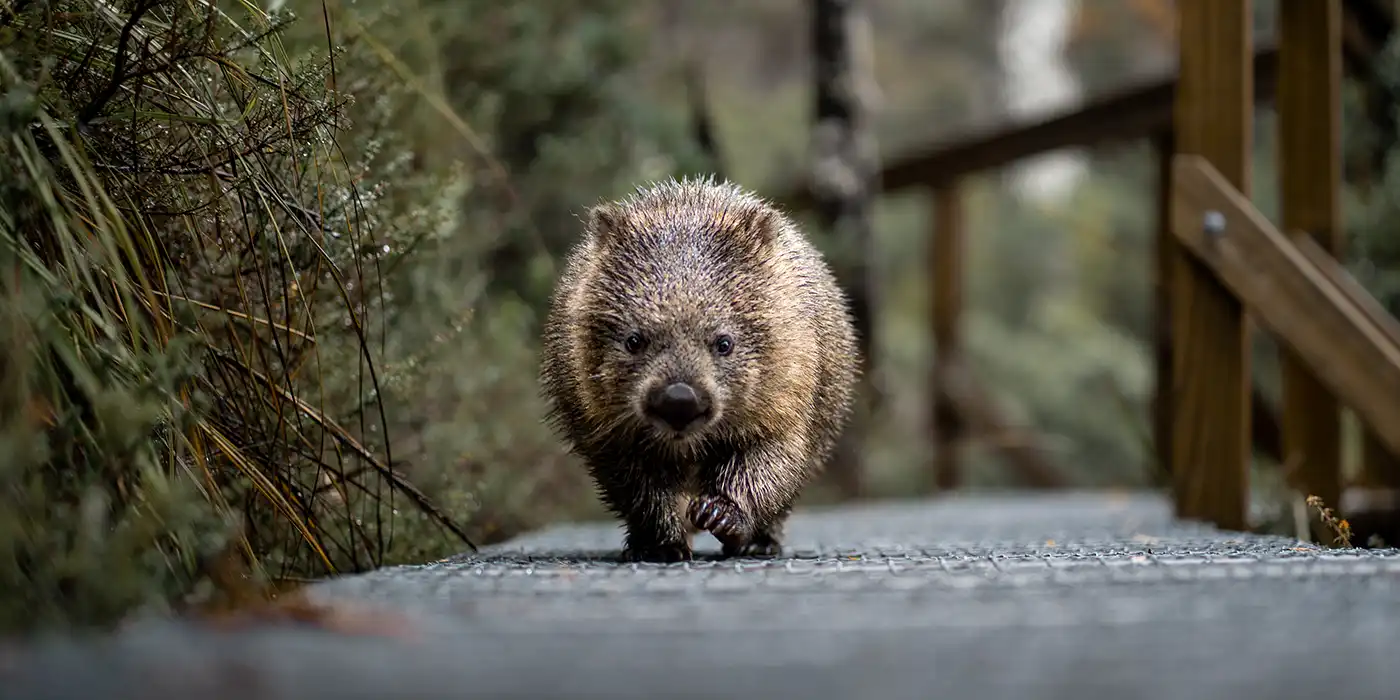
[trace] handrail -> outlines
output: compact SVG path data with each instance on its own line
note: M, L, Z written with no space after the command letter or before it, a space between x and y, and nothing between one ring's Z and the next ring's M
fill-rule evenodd
M1172 128L1177 77L1173 76L1099 96L1051 117L1031 123L1017 122L969 134L962 134L887 160L879 176L882 192L891 193L914 187L937 186L1051 151L1065 148L1094 146L1112 142L1146 138ZM1268 102L1274 96L1278 64L1278 50L1272 46L1261 46L1254 55L1255 99ZM776 202L793 209L807 209L814 205L805 182L774 198Z
M1175 157L1172 232L1256 317L1299 355L1333 393L1352 408L1389 450L1400 455L1400 322L1382 310L1330 255L1321 250L1301 236L1296 241L1277 230L1245 197L1231 186L1206 159L1184 153Z

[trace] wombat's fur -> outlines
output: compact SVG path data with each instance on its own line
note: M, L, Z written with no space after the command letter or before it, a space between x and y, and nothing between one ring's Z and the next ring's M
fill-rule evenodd
M570 254L554 294L544 331L541 385L551 405L550 419L588 466L604 503L626 523L625 555L634 560L673 561L691 558L690 536L707 529L720 541L725 555L779 553L781 528L801 488L821 470L847 420L859 357L846 299L821 256L789 219L766 202L736 186L705 179L658 183L622 201L599 205L589 213L585 235Z

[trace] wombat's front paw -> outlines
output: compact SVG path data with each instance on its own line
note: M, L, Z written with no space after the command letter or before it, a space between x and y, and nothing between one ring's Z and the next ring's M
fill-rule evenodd
M782 545L771 534L764 532L759 532L748 543L731 551L727 549L722 554L730 556L769 557L778 556L782 551Z
M623 552L623 559L634 562L649 562L672 563L691 560L693 555L691 547L683 541L674 543L666 543L628 546Z
M743 547L747 544L752 532L752 522L733 501L723 496L700 496L691 501L688 517L697 529L710 531L721 543L726 553Z

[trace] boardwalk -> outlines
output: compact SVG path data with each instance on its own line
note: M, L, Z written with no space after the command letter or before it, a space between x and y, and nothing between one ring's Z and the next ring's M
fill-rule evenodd
M615 561L620 533L611 524L555 527L455 561L392 569L321 584L318 595L387 605L413 615L416 634L400 642L283 630L221 635L157 623L95 648L56 644L32 656L0 656L0 698L299 698L916 698L1083 698L1098 693L1127 698L1394 698L1400 685L1400 551L1326 550L1285 538L1247 536L1174 522L1158 498L1061 495L962 498L930 503L883 504L799 513L792 522L789 553L781 559L715 561L709 538L700 541L701 559L685 565L632 565Z

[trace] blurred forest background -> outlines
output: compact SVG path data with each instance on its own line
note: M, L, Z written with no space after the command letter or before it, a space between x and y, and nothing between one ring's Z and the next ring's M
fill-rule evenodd
M586 477L542 423L535 356L541 311L584 207L651 179L716 171L768 196L793 191L810 167L813 74L808 0L514 0L317 0L7 0L0 4L0 233L4 234L0 374L0 629L111 624L135 612L209 604L245 584L281 589L317 576L445 556L561 518L603 517ZM969 360L1012 422L1036 431L1045 450L1076 486L1139 488L1155 483L1150 461L1152 208L1154 165L1147 143L1057 155L969 181L966 339ZM882 157L1015 121L1033 120L1097 95L1171 73L1175 59L1172 0L864 0L877 86L873 127ZM870 496L906 496L928 491L929 203L922 195L881 198L874 216L880 303L875 378L888 396L864 441ZM1391 164L1372 197L1351 196L1348 211L1357 274L1396 311L1396 239L1380 236L1399 208ZM1274 213L1271 115L1260 108L1256 200ZM967 486L992 489L1012 482L996 458L973 448ZM1392 136L1371 131L1349 95L1347 141L1354 150ZM1279 392L1271 346L1261 338L1257 370L1269 395ZM710 153L695 120L700 84L717 151ZM1256 1L1259 37L1270 37L1275 3ZM812 231L838 259L851 245Z

